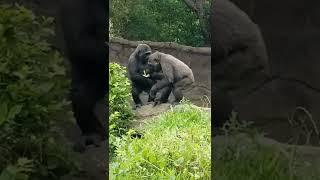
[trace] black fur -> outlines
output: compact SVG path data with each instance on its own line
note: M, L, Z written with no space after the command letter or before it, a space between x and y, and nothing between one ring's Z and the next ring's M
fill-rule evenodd
M71 97L74 115L83 135L93 136L91 134L99 134L104 140L106 127L100 122L94 113L95 106L99 100L105 99L108 87L107 84L107 74L108 48L106 44L108 27L108 18L107 16L108 12L106 0L63 0L60 5L61 9L59 16L61 22L61 26L64 37L67 56L70 61L71 65L72 86L71 93Z
M172 83L171 83L166 79L164 74L163 73L161 67L161 65L159 64L151 65L153 64L148 64L148 66L147 71L148 71L150 75L150 79L151 79L157 82L151 87L149 95L149 100L147 101L153 101L155 102L154 105L161 104L159 103L164 103L168 102L168 99L171 92L173 88Z
M147 77L143 77L143 72L147 67L148 56L151 54L151 49L148 45L144 44L139 44L135 50L131 55L129 58L128 68L129 76L130 81L131 79L132 87L132 95L135 105L138 107L142 105L142 103L139 96L142 91L149 92L154 83L154 81Z

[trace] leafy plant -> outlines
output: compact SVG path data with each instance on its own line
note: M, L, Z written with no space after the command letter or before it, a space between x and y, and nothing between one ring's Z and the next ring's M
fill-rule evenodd
M0 178L2 180L27 180L29 179L29 175L28 174L32 173L33 169L33 161L25 158L19 158L17 161L16 165L11 165L7 166L5 170L1 173Z
M131 86L129 81L126 76L127 72L126 73L126 68L116 63L110 63L109 66L109 140L110 148L109 152L113 152L115 147L115 143L120 140L119 139L127 130L128 122L133 118L133 114L130 103L131 95Z
M210 121L208 113L190 104L183 104L182 106L178 106L171 111L163 114L154 121L145 127L142 139L132 139L130 135L135 132L131 129L119 144L116 151L116 157L114 161L110 166L110 179L210 179L211 171L211 154L210 131Z
M58 161L58 156L64 156L63 152L52 147L63 147L51 137L57 137L52 128L56 122L56 116L58 113L65 112L65 108L69 103L65 100L69 83L66 79L63 64L63 60L59 53L51 48L50 44L45 40L55 34L52 29L53 19L49 18L35 16L32 12L18 5L1 5L0 8L0 132L0 171L5 169L3 173L10 171L14 169L10 164L15 164L22 157L29 159L33 163L32 171L23 171L34 179L44 178L49 179L56 178L59 174L72 168L62 162L54 166L51 162Z

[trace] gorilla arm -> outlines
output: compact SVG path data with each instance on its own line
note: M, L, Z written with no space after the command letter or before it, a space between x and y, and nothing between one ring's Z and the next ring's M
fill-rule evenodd
M81 61L96 61L99 65L102 57L104 57L107 63L107 57L108 47L105 42L107 41L105 33L108 26L107 21L107 17L104 9L104 2L99 0L91 1L88 5L86 1L77 1L75 6L75 2L71 0L66 1L62 1L59 20L61 21L62 29L66 42L66 46L68 53L72 60ZM91 15L89 9L83 9L90 5L96 8L102 8L103 10L96 10ZM101 48L101 44L105 44L103 48ZM78 23L80 19L82 22ZM69 14L72 12L72 15Z
M129 72L129 76L131 80L131 81L145 87L150 86L154 83L153 82L152 80L141 75L138 71L138 69L136 65L132 63L135 63L131 61L129 61L128 68L129 66L128 70Z
M164 59L161 59L160 63L161 65L164 76L165 76L169 83L173 83L174 81L174 73L173 75L174 71L173 66L171 65L169 61L165 61Z
M153 86L150 91L151 94L155 94L158 90L163 89L161 88L172 86L173 82L174 82L173 69L173 68L169 62L168 64L165 60L164 62L160 61L160 62L162 69L163 73L160 73L156 74L155 76L161 77L161 74L164 76L161 80L154 85Z
M166 77L165 76L162 72L155 72L151 74L150 77L152 79L157 80L161 80Z

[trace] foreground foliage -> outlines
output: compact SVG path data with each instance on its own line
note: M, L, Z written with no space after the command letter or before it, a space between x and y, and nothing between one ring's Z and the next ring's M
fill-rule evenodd
M1 5L0 8L0 133L0 171L2 171L0 179L56 179L61 175L69 171L73 165L66 150L51 137L57 137L52 128L56 120L55 116L69 104L65 100L69 82L65 79L65 70L62 63L62 59L58 52L52 49L45 39L53 34L52 26L53 18L37 17L30 11L22 7Z
M146 127L142 139L134 139L130 138L131 130L123 139L123 141L119 142L116 152L116 157L114 162L110 166L110 179L197 179L210 179L211 171L210 121L208 113L201 110L189 104L185 104L181 106L178 106L172 111L166 113L157 118L157 120Z
M133 115L132 109L130 104L131 94L131 86L129 80L126 76L127 72L126 73L126 68L116 63L110 63L109 66L109 151L111 154L114 150L116 141L119 141L121 136L127 131L127 127L130 120L132 119Z

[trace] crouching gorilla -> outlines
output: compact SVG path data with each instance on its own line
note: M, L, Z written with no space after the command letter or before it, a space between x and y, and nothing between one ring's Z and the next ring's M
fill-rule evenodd
M267 53L263 38L258 26L241 10L231 2L228 0L214 0L211 5L210 24L211 32L212 54L212 62L213 66L212 71L214 92L213 93L214 104L213 111L213 118L214 120L213 127L221 127L230 115L233 109L232 95L231 92L245 92L249 89L254 88L270 76Z
M132 96L135 104L135 108L140 107L142 104L141 100L139 96L142 91L149 93L154 84L159 80L161 80L164 76L160 74L161 70L161 67L148 64L148 59L151 53L151 48L146 44L139 44L133 53L130 55L128 64L129 78L131 80L132 90ZM163 100L164 99L168 99L171 89L169 88L163 87L160 92L159 99ZM154 99L150 96L148 101L152 101Z
M195 82L192 70L184 63L171 55L163 53L156 51L158 52L156 52L149 56L149 62L154 65L159 64L161 65L162 71L165 77L154 86L151 90L150 94L154 93L152 91L162 88L163 86L167 86L171 83L173 87L173 94L175 97L175 102L173 103L178 103L182 100L183 96L183 94L182 90L190 86Z
M107 71L108 49L106 43L107 31L108 29L107 18L108 8L105 0L76 0L63 0L60 5L59 19L61 22L61 29L64 35L66 53L71 64L71 72L72 80L71 97L74 115L78 125L82 132L83 138L81 141L82 143L99 145L97 144L106 138L105 128L104 123L99 121L99 119L107 122L106 111L100 114L103 117L98 117L95 113L95 109L101 101L103 102L105 111L107 110L105 99L107 91Z
M150 79L156 81L154 85L152 86L150 90L148 102L153 101L154 101L153 107L159 104L168 102L168 99L171 92L173 88L172 83L170 83L163 73L160 62L157 64L148 64L148 68L147 71L148 71L150 75Z

